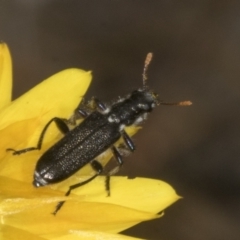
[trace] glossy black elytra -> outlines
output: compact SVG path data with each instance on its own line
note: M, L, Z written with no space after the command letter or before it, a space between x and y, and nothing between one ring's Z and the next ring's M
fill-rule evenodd
M118 172L123 163L121 149L113 145L122 137L125 144L124 151L132 152L136 149L131 139L125 131L125 127L139 124L146 119L148 113L152 111L158 104L169 105L175 105L186 106L192 104L188 101L176 103L169 103L159 102L156 94L148 89L146 72L152 57L152 53L149 53L146 58L143 73L143 87L134 91L125 98L121 98L115 103L111 105L107 105L95 98L92 101L87 107L82 104L76 109L75 113L70 120L67 120L55 117L48 122L44 128L40 136L37 147L32 147L20 150L6 149L13 152L14 155L21 154L29 151L41 149L44 136L50 124L54 121L61 132L65 134L63 138L50 148L41 156L36 165L34 175L33 186L38 187L60 182L70 177L85 165L89 163L97 173L85 181L72 185L65 195L68 196L72 190L85 184L91 181L99 175L103 170L103 166L95 159L101 154L110 148L114 156L117 161L118 165L107 174L106 188L109 193L109 182L110 176ZM67 123L73 122L80 117L84 119L82 123L70 130ZM65 202L59 202L53 214L57 213Z

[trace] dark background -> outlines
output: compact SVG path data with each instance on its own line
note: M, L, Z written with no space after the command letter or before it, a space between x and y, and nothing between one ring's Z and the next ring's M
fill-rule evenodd
M94 80L86 96L95 96L106 101L140 87L142 83L142 67L146 53L150 51L154 52L154 59L149 70L149 85L166 101L192 100L194 105L188 108L160 106L151 114L142 131L137 134L134 139L138 149L134 154L127 158L121 175L149 177L161 179L170 183L184 198L165 211L165 216L157 220L141 224L125 232L130 235L150 239L198 240L240 239L240 160L240 136L239 132L240 110L240 1L228 0L187 0L183 1L171 0L152 1L132 0L0 0L0 40L7 42L11 50L14 63L14 99L44 79L65 68L77 67L93 71Z

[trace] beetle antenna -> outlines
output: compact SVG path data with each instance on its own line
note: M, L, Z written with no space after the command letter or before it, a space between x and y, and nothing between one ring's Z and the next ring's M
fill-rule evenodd
M180 102L171 103L169 102L160 102L160 105L168 105L183 106L188 106L192 105L192 102L190 101L182 101Z
M148 66L149 66L151 61L153 57L153 53L149 52L146 57L144 64L143 72L142 77L143 75L143 89L147 89L148 88L147 83L147 74Z

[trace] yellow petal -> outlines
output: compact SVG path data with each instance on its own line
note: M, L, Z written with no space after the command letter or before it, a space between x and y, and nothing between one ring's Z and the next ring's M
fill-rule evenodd
M39 158L39 157L42 152L36 151L31 152L31 154L26 153L19 156L13 156L11 152L6 151L7 148L14 148L18 149L21 148L25 148L30 145L28 145L27 137L32 135L37 127L38 127L38 123L37 119L30 119L26 120L23 120L10 125L10 126L6 127L0 131L0 134L3 138L5 140L0 142L0 175L8 177L14 179L31 183L34 169L36 162ZM37 140L36 141L32 146L36 146Z
M134 209L151 213L157 213L163 210L176 201L180 198L175 191L170 185L165 182L159 180L144 178L137 178L131 179L124 177L115 176L111 178L110 184L111 190L111 196L107 198L107 194L105 188L105 177L98 177L93 181L73 191L73 194L81 196L81 200L89 202L101 202L119 205ZM81 178L74 176L66 182L58 185L57 189L66 192L69 185L73 185L75 183L80 182L86 179L86 177L81 179Z
M91 72L87 72L79 69L68 69L54 75L46 80L42 82L16 100L11 103L12 104L0 112L0 128L2 129L5 127L17 122L28 119L35 119L37 121L37 127L31 135L25 136L29 145L36 145L40 132L49 120L54 117L67 118L71 115L80 102L90 83L91 79ZM48 136L52 134L51 139L55 135L59 133L59 130L53 125L52 130L46 137L45 141L48 142ZM25 129L22 130L22 135L25 135ZM17 146L8 146L13 148Z
M45 235L41 237L35 234L30 233L26 231L13 227L5 225L0 225L0 239L3 240L14 240L18 239L31 240L47 240L45 239L54 240L94 240L98 239L111 240L141 240L140 238L136 238L123 235L119 234L113 234L102 232L92 231L70 230L68 234L61 235L57 234L49 235Z
M31 240L45 240L47 239L37 236L36 235L20 229L15 228L11 226L4 225L0 225L0 239L3 240L14 240L18 239Z
M67 199L62 192L55 191L48 188L42 188L38 189L34 188L31 184L11 179L6 177L0 176L0 187L1 191L0 200L0 215L2 216L9 215L17 213L28 210L32 210L43 205L52 203L56 204L60 201L66 200Z
M56 216L49 214L53 211L55 204L51 203L43 205L35 209L26 210L15 214L7 215L2 218L2 223L9 225L28 231L32 233L44 235L58 233L64 234L68 233L69 229L82 230L89 230L109 232L112 233L121 231L142 221L144 221L157 218L158 216L154 214L150 214L145 212L123 207L117 205L102 203L80 202L71 200L71 207L69 204L65 206L65 211L61 210Z
M16 227L36 234L47 235L67 235L69 229L95 231L100 231L112 233L116 233L124 230L140 222L150 220L161 216L155 214L162 210L179 198L171 187L162 181L138 178L134 179L128 179L125 177L113 177L111 190L112 190L111 197L107 197L104 187L104 177L100 177L88 184L80 188L71 195L71 197L67 197L67 201L55 217L51 214L54 210L58 201L66 199L62 194L62 199L60 192L52 190L46 187L35 189L29 184L24 184L14 180L10 181L6 178L1 177L0 180L0 187L3 199L0 202L0 213L2 217L2 223ZM78 193L78 197L74 194Z
M6 106L11 102L12 86L12 65L10 53L8 48L7 44L3 43L0 43L0 109L1 109Z
M98 239L111 240L140 240L142 239L127 236L119 234L112 234L103 232L91 231L72 230L68 234L60 236L43 236L47 238L47 239L56 240L94 240Z

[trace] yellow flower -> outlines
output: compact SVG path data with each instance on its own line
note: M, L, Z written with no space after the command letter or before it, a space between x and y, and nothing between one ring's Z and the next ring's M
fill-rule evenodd
M60 240L95 239L137 239L126 236L117 233L140 222L157 218L161 216L157 214L174 202L179 199L174 190L167 183L157 180L139 178L131 179L124 177L113 177L111 181L111 197L106 197L104 177L100 177L76 190L68 197L63 196L70 185L82 181L88 177L92 170L87 166L82 169L75 175L61 183L36 189L32 184L35 165L41 155L62 136L54 124L49 129L44 140L42 149L15 156L10 152L6 152L6 148L21 149L31 146L36 146L40 133L47 122L54 117L69 118L85 93L91 81L91 73L78 69L68 69L54 75L43 82L16 100L11 102L12 73L11 66L11 59L7 45L3 43L0 46L0 136L1 137L0 148L0 240L13 239L49 239ZM57 202L67 200L64 206L55 216L49 213L54 212ZM111 153L107 152L101 160L104 164L111 158ZM129 128L127 132L131 135L136 132L137 128Z

